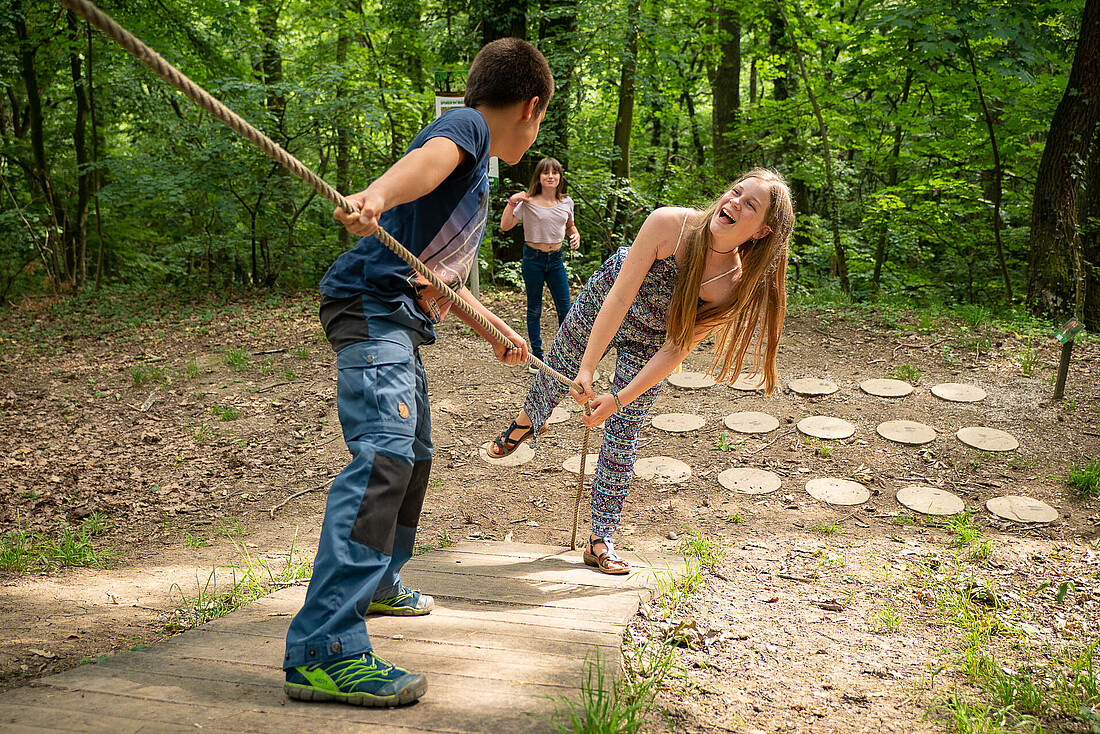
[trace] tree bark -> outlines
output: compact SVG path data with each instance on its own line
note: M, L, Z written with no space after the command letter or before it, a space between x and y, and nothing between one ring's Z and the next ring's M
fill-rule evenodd
M719 50L719 60L711 75L713 102L712 110L714 163L718 179L724 180L731 178L732 172L741 169L740 156L735 152L739 149L730 138L740 116L741 28L739 14L731 5L730 0L717 0L717 26Z
M1035 311L1050 313L1075 313L1092 331L1100 327L1100 322L1085 320L1083 310L1085 296L1077 222L1077 204L1078 190L1084 173L1080 162L1086 158L1100 109L1100 0L1086 0L1075 54L1066 89L1052 119L1037 175L1031 215L1027 301Z

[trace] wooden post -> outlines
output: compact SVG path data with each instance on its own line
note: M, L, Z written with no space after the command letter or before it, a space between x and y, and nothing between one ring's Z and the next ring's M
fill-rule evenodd
M1061 400L1063 396L1073 344L1075 336L1084 329L1084 325L1074 319L1069 319L1054 336L1062 345L1060 360L1055 385L1054 400Z

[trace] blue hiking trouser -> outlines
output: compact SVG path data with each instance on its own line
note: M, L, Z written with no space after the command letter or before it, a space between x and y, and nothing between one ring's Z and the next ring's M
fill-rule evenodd
M556 309L559 327L564 320L570 308L570 291L568 281L568 275L563 263L561 249L551 252L543 252L525 244L523 251L521 271L525 286L527 305L526 319L531 353L541 359L543 355L543 345L541 335L541 320L544 283L548 287Z
M344 438L352 458L347 467L335 478L330 488L313 573L302 608L292 620L287 635L284 669L357 656L373 649L363 620L372 599L392 597L401 586L399 571L412 556L416 530L428 481L432 452L427 384L414 336L406 329L383 320L371 320L371 339L342 348L337 356L338 378L337 405Z

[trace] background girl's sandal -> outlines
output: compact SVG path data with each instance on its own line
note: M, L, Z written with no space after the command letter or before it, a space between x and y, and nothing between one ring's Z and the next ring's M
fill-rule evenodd
M583 553L583 560L586 565L598 568L602 573L614 575L621 575L630 573L630 564L617 556L610 540L604 539L590 539ZM594 550L594 545L597 541L606 544L607 550L597 555Z

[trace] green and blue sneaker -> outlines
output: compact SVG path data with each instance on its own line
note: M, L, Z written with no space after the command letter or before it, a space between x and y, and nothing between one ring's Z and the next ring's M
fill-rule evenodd
M390 707L413 703L427 691L427 680L424 675L411 673L386 662L371 651L358 657L314 665L294 667L286 671L285 694L291 698L309 701L338 701L354 705L377 707Z
M368 614L376 614L400 616L419 616L429 614L435 605L432 597L421 593L417 590L411 590L403 586L395 596L384 599L374 600L369 605Z

